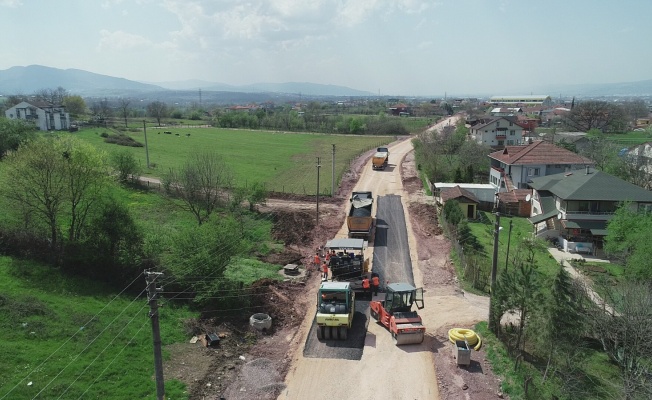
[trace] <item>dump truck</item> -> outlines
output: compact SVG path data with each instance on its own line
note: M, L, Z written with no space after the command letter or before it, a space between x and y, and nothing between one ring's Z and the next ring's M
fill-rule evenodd
M419 310L424 307L423 296L423 288L418 289L407 283L393 283L386 286L385 300L381 301L370 301L370 315L387 328L391 333L394 344L398 346L406 344L418 344L423 342L425 334L425 326L423 326L421 318L416 311L412 311L412 305L415 304Z
M388 166L389 151L387 147L378 147L372 158L372 168L375 170L383 170Z
M368 239L371 235L374 223L372 215L373 199L372 192L353 192L350 201L351 205L347 219L348 235L350 238L359 237Z
M328 340L346 340L348 336L348 330L351 328L355 311L355 293L348 282L323 282L320 287L318 292L317 305L316 324L317 338Z
M333 280L346 281L350 281L361 280L362 276L369 272L369 261L364 259L364 250L367 247L368 243L362 239L356 238L344 238L342 239L332 239L326 243L325 250L332 253L329 260L329 267L331 274Z

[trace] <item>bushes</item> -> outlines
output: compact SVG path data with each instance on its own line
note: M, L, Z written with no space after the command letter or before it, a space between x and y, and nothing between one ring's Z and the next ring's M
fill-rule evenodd
M99 135L104 138L106 143L112 143L123 146L134 147L143 147L144 145L131 137L123 134L122 133L113 135L108 134L104 132Z

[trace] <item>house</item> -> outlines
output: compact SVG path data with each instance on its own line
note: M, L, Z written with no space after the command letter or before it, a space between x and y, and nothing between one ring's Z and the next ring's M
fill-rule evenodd
M409 116L411 113L411 109L408 105L401 103L388 107L388 113L394 116Z
M523 127L517 123L515 118L509 117L497 117L477 123L469 128L469 134L470 138L480 144L487 145L493 147L502 147L506 145L516 145L522 142Z
M501 150L489 154L491 161L489 183L495 187L497 192L502 192L528 188L529 183L533 178L581 169L594 165L594 161L548 142L539 140L527 145L513 146L508 146Z
M491 109L490 114L495 117L506 116L512 116L519 115L523 113L523 109L519 107L497 107Z
M539 105L548 106L552 105L552 100L550 96L546 95L519 95L515 96L494 96L490 98L490 104L513 105Z
M483 210L490 211L493 209L495 201L496 190L491 184L465 183L453 183L437 182L431 184L431 190L435 199L438 204L443 204L442 194L448 190L458 186L463 190L467 191L473 195L478 202L478 209Z
M451 188L443 189L441 193L441 203L444 204L449 200L453 200L457 201L464 216L468 219L475 219L479 202L479 201L474 194L464 189L463 189L458 185Z
M5 116L9 119L21 119L35 124L40 131L59 130L68 130L70 126L70 119L63 106L57 105L47 102L25 102L23 101L5 111Z
M530 198L532 211L529 220L533 225L535 234L540 237L549 237L556 238L564 251L585 252L595 255L601 251L603 239L607 234L607 225L622 202L630 202L630 207L634 210L652 210L652 192L608 174L593 169L587 166L584 170L579 170L535 178L528 185L534 190Z

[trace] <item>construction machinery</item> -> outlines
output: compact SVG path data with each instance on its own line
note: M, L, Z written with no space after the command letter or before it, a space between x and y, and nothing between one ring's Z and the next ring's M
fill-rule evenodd
M319 288L317 302L316 327L318 339L333 340L346 340L348 336L348 330L352 327L353 316L355 312L355 293L348 282L323 282Z
M350 200L351 205L347 219L348 236L351 238L356 237L369 238L372 232L374 223L372 215L373 199L372 192L361 192L352 192Z
M415 287L407 283L393 283L386 286L385 300L381 301L370 301L370 314L389 330L396 345L413 344L418 344L423 342L425 334L425 326L423 326L421 318L416 311L412 311L412 305L415 304L418 309L424 308L423 295L423 289Z
M389 151L387 147L378 147L372 158L372 168L375 170L383 170L388 166Z
M325 250L330 253L329 268L331 272L332 280L347 281L360 280L369 270L369 260L365 260L364 251L367 246L367 242L362 239L350 238L345 238L341 239L332 239L326 243Z

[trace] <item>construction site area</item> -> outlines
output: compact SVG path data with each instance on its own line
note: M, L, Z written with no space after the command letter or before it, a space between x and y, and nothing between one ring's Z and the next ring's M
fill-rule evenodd
M267 262L289 266L282 281L266 279L256 282L252 290L254 305L270 320L264 329L256 329L257 320L249 313L227 319L205 319L187 322L187 331L215 332L213 337L198 337L193 343L179 344L165 348L171 356L165 362L165 376L187 383L191 399L312 399L352 398L369 399L392 398L436 399L494 399L503 395L482 348L464 353L465 360L448 336L451 328L473 329L475 323L488 319L489 299L460 290L449 256L450 246L438 225L437 207L424 191L415 163L410 140L395 142L382 152L385 158L374 166L371 161L380 152L372 150L358 158L345 175L335 196L320 200L318 223L313 198L272 196L261 211L274 216L274 236L285 243L285 250L272 256ZM325 260L329 268L324 280L322 266ZM324 390L325 378L336 383Z

